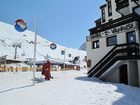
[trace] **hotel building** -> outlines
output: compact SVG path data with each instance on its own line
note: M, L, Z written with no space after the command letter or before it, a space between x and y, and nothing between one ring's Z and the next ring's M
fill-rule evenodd
M96 26L90 29L89 28L90 35L86 36L87 55L88 64L87 62L88 69L88 76L91 77L96 77L102 80L112 82L119 83L123 83L129 85L136 86L140 87L140 1L138 0L106 0L106 4L100 6L101 12L101 18L100 18L95 21L96 25Z

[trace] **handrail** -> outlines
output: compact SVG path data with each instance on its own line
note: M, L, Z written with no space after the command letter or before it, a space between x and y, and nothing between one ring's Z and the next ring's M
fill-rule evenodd
M113 53L114 50L118 47L126 45L127 44L118 44L120 45L115 45L103 58L92 68L91 68L92 69L88 71L89 74L92 70L93 68L94 70L96 66L97 67L106 57L107 59L107 55L108 56L112 53Z
M140 56L136 57L138 56L132 56L134 57L130 56L118 56L114 58L113 58L111 62L109 63L107 63L109 64L105 66L104 69L100 70L95 76L95 77L99 77L112 65L117 61L120 60L133 59L140 59Z
M100 70L106 67L103 66L107 66L107 63L109 66L108 62L110 62L112 64L116 62L118 60L122 60L120 59L116 58L120 56L117 55L120 54L122 58L124 56L129 56L125 59L127 59L131 58L129 57L133 58L135 57L134 56L138 56L140 55L139 52L139 45L136 43L128 43L130 44L126 43L128 44L124 43L126 44L120 44L113 47L100 61L93 67L88 71L88 75L89 77L93 76L97 76L95 75L100 71L98 70L102 71ZM130 56L130 54L132 54L135 53L135 55L132 55ZM133 56L134 57L130 57L132 56ZM139 57L138 58L139 60ZM115 59L117 60L114 60ZM104 70L105 72L105 69Z
M94 70L96 66L97 67L104 59L116 49L116 46L112 48L100 61L92 68L91 68L92 69L88 71L89 74L92 70L93 68Z

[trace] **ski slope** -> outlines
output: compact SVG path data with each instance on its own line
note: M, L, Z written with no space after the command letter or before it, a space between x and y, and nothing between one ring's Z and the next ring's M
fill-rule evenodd
M12 45L19 44L21 45L21 48L18 47L17 50L17 60L24 60L24 61L28 59L29 58L33 58L34 50L34 36L35 36L34 32L27 30L24 32L18 32L15 30L13 25L7 24L3 22L0 22L0 56L7 55L7 59L14 59L15 49ZM61 51L64 50L65 50L65 60L68 61L74 59L74 57L79 56L80 56L80 59L82 62L86 55L86 52L81 50L70 48L68 48L64 46L58 44L54 42L52 42L48 40L43 38L39 35L37 35L37 48L36 57L36 61L43 61L47 55L52 59L58 60L59 61L63 61L64 59L64 55L61 54ZM57 46L58 47L54 50L51 49L50 46L51 43L55 43ZM67 56L70 54L71 54L71 57Z

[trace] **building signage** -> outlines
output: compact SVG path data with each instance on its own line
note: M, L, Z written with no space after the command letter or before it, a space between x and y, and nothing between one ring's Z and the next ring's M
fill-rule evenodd
M133 29L135 27L134 23L128 23L128 24L118 27L116 27L112 29L111 30L112 33L117 33L122 32L126 30Z
M88 41L92 39L97 38L104 37L108 35L121 33L122 32L126 32L128 30L135 29L136 27L136 23L134 22L132 22L130 23L116 27L112 28L113 29L106 30L102 32L88 36L87 38L87 42Z
M58 47L57 46L55 43L51 43L50 46L51 49L54 50Z
M14 24L15 29L19 32L23 32L27 29L27 25L25 21L23 19L19 19L15 21L15 26Z
M86 39L87 41L91 39L102 37L101 34L102 33L96 33L98 34L94 34L89 36L88 35Z
M71 54L68 54L69 57L71 57Z
M64 55L65 53L64 49L63 51L62 49L61 54Z

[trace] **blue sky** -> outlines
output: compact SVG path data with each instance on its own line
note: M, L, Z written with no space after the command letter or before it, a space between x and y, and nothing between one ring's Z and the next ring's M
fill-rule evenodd
M35 17L39 18L38 19L38 34L47 39L53 42L64 46L78 49L82 43L86 41L86 36L90 35L89 34L89 29L95 26L95 25L94 21L101 17L100 8L100 6L104 4L106 0L1 0L0 7L0 13L1 13L0 17L0 21L5 22L10 24L14 24L15 20L19 19L20 18L24 19L27 23L28 27L28 30L34 31L34 25Z

